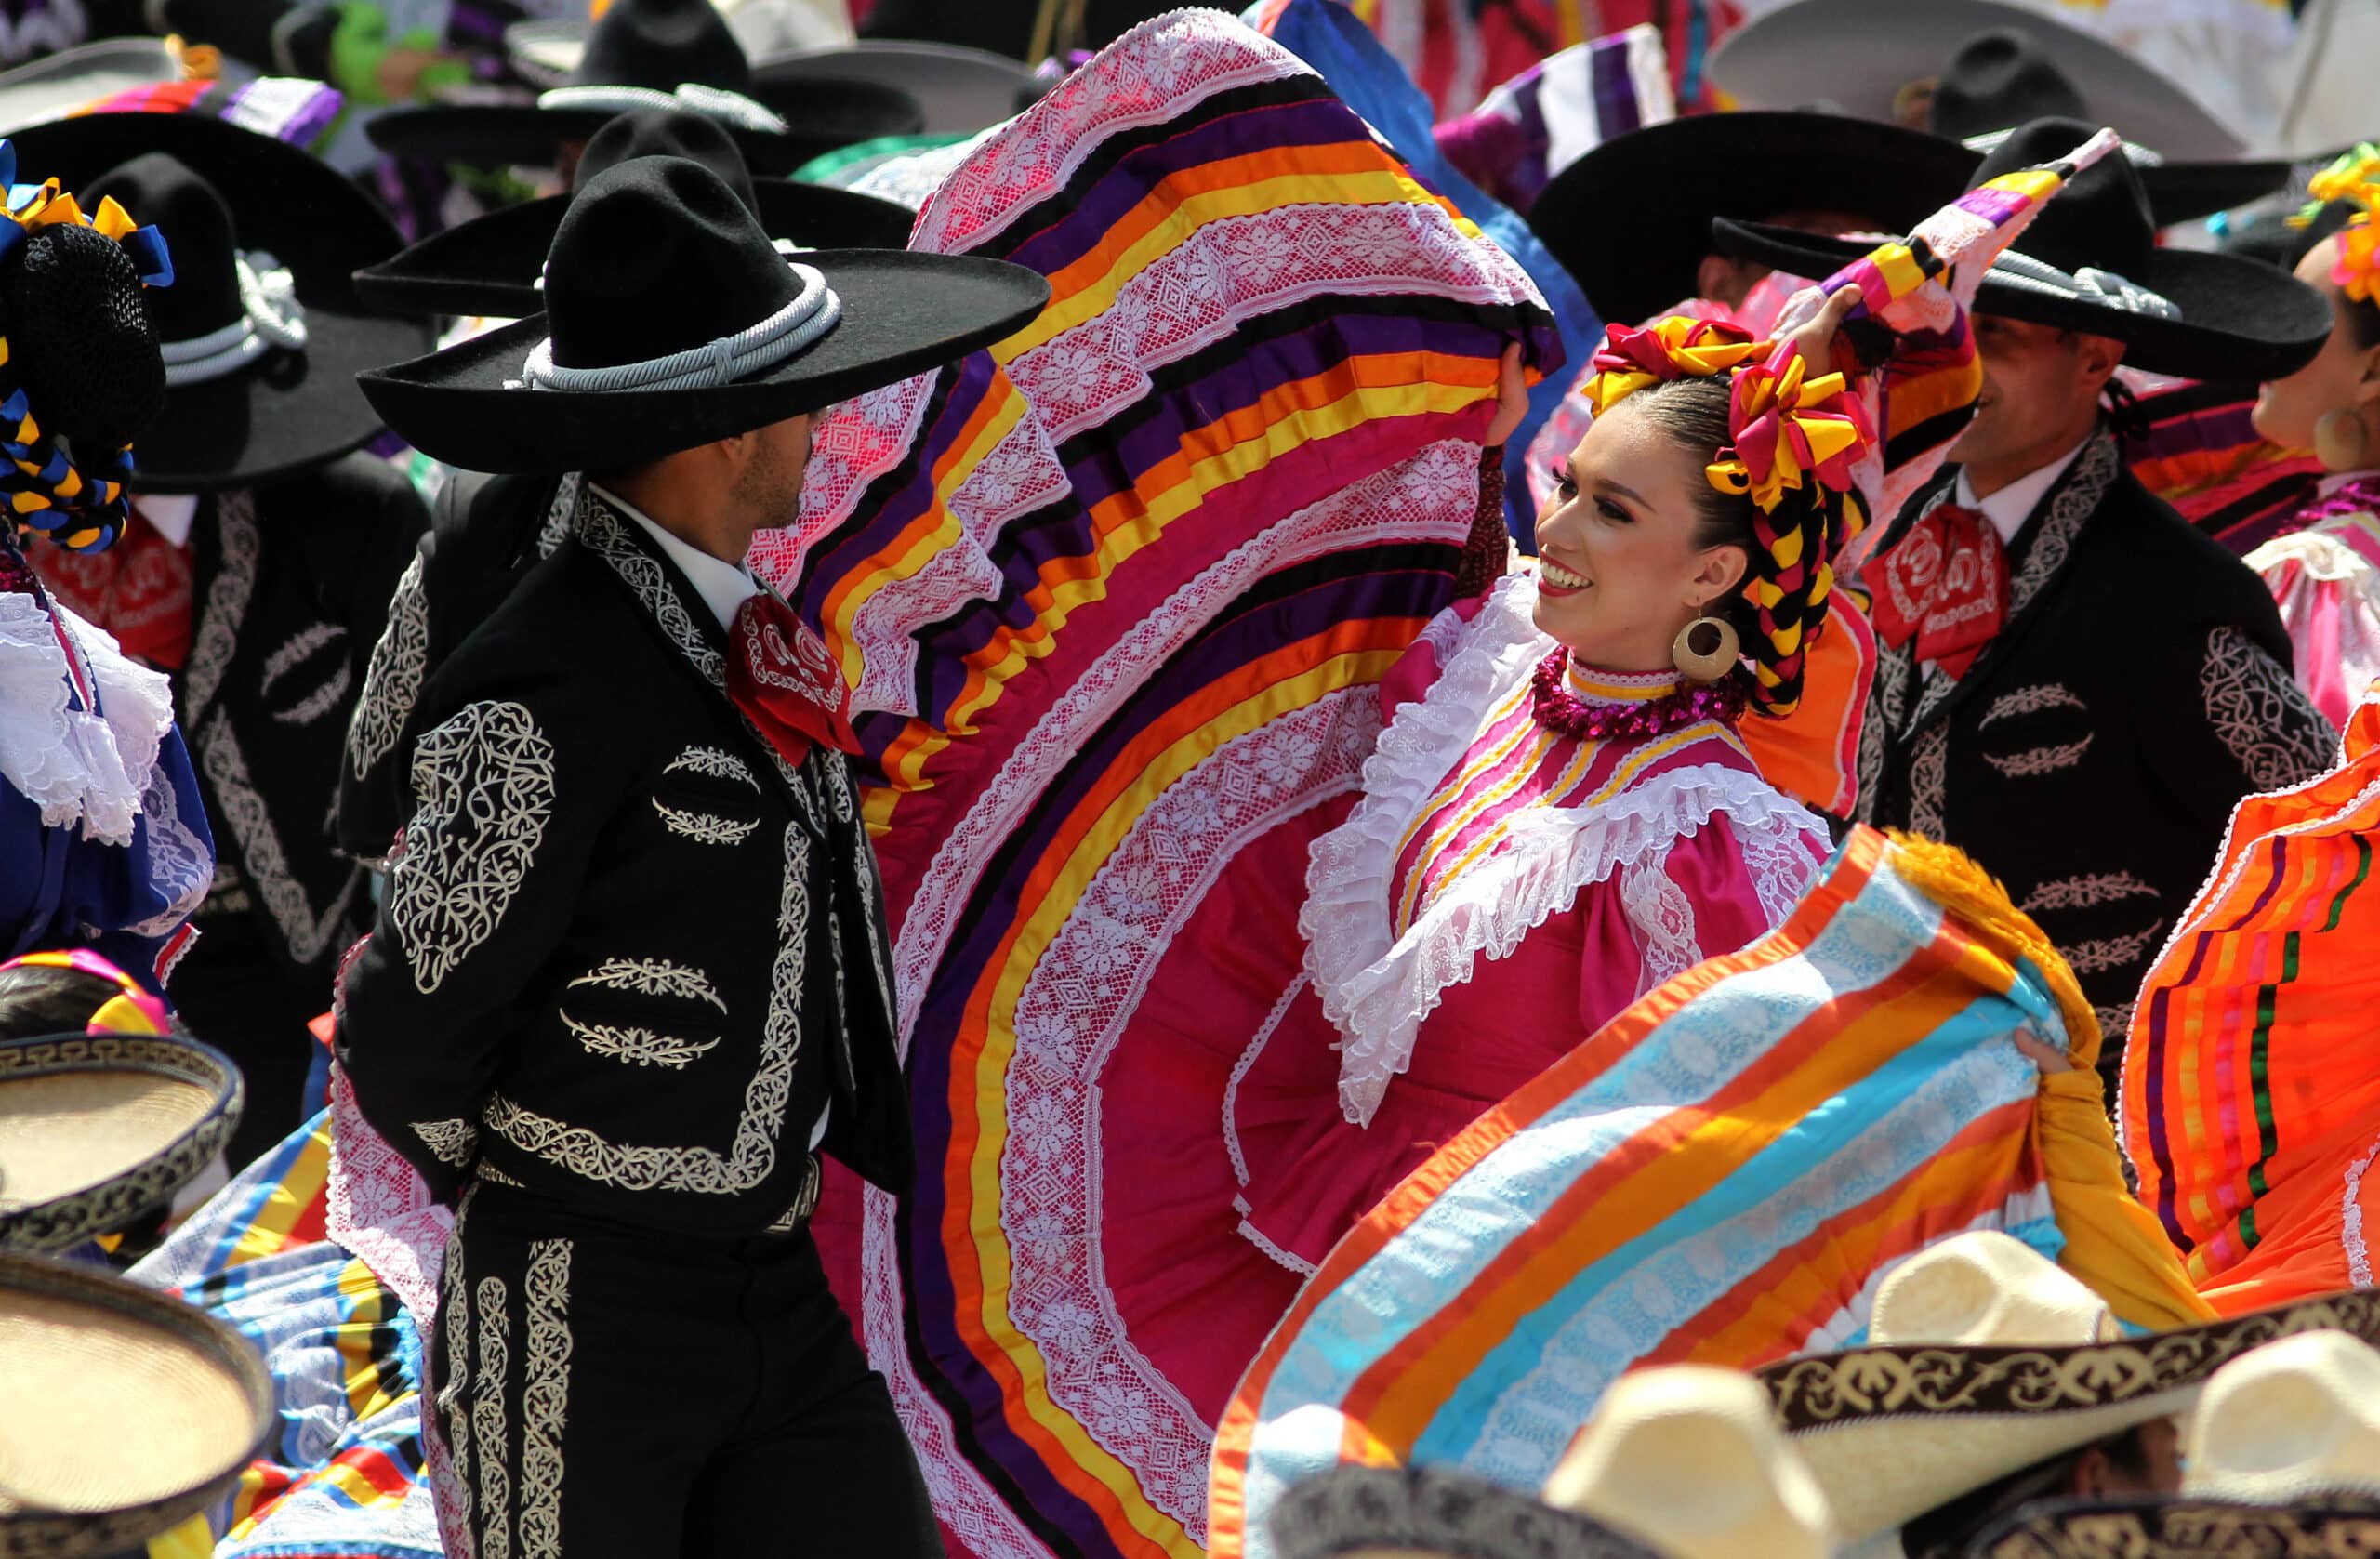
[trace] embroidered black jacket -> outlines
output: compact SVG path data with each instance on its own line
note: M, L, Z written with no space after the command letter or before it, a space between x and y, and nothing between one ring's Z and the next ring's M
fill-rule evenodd
M832 1098L826 1149L879 1187L904 1189L911 1170L906 1099L895 1051L881 888L846 762L822 748L791 769L751 729L723 692L726 637L700 597L642 532L590 494L579 499L569 538L430 678L411 762L416 802L373 937L347 977L341 1052L365 1116L446 1194L469 1167L628 1222L672 1230L748 1234L780 1222L802 1192L810 1128Z
M188 661L176 681L178 718L205 798L221 863L237 875L218 880L243 892L270 945L294 970L327 978L337 959L370 922L363 871L338 846L334 834L345 736L373 645L382 635L395 583L427 525L427 511L408 481L381 458L356 453L316 470L205 498L192 528L193 634Z
M1884 649L1861 744L1861 819L1954 843L2003 881L2016 905L2034 917L2071 963L2107 1031L2101 1071L2112 1079L2140 980L2212 866L2230 809L2245 794L2288 786L2329 767L2337 737L2290 676L2292 652L2273 601L2255 575L2142 487L2123 467L2115 440L2104 434L2090 443L2028 520L2011 546L2012 604L2005 627L1962 680L1916 667L1908 652ZM1950 495L1954 468L1911 503L1887 547L1920 515Z
M412 809L409 775L411 747L419 732L416 703L428 678L540 560L550 555L567 533L580 479L456 473L443 484L430 509L430 527L398 581L347 733L347 755L339 775L338 841L349 853L370 862L384 858Z

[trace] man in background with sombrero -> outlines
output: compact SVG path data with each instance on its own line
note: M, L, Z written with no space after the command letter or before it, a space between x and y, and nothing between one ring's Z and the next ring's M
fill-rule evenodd
M208 116L89 114L17 132L17 146L94 200L109 196L171 227L177 282L152 297L168 381L162 411L144 436L126 534L107 551L35 553L46 587L148 664L169 672L220 858L213 888L192 918L201 935L177 969L172 997L192 1031L232 1055L246 1074L249 1107L229 1152L235 1165L260 1153L316 1107L304 1097L320 1049L306 1024L327 1008L334 964L370 922L366 875L332 836L345 729L397 579L427 521L421 500L399 471L361 447L380 429L352 375L428 343L422 323L374 317L356 301L349 271L394 249L396 231L363 192L300 149Z
M1980 285L1974 312L1985 385L1942 478L1911 501L1859 569L1871 595L1882 655L1860 751L1860 818L1954 843L2003 880L2072 962L2109 1038L2099 1064L2112 1080L2141 976L2201 884L2238 799L2307 779L2329 767L2336 736L2295 685L2279 617L2252 574L2151 495L2126 470L2105 398L2120 363L2187 377L2261 376L2307 362L2329 328L2323 299L2286 276L2230 257L2160 248L2137 171L2111 156L2074 179ZM1722 220L1720 245L1788 270L1826 273L1851 246ZM2055 157L2089 131L2081 122L2046 119L2017 128L1983 160L1979 180Z
M743 564L754 532L793 514L809 453L809 414L998 340L1039 311L1047 284L1003 263L884 251L806 251L788 259L720 176L681 157L633 157L589 179L561 219L546 266L545 314L364 378L373 402L416 448L466 470L586 473L563 539L428 680L413 751L414 800L377 928L346 976L340 1051L364 1115L457 1209L430 1360L447 1473L440 1501L451 1552L574 1554L938 1553L938 1538L914 1455L826 1283L809 1230L824 1151L896 1194L912 1175L906 1098L894 1045L881 892L851 774L849 701L823 644Z

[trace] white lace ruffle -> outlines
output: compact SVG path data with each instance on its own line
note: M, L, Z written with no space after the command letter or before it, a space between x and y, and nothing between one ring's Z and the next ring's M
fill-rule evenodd
M1415 813L1477 738L1482 714L1526 680L1553 645L1534 626L1535 578L1522 574L1501 581L1425 697L1400 707L1364 767L1364 798L1343 824L1312 846L1301 926L1307 943L1304 962L1328 1015L1342 1036L1340 1094L1346 1119L1368 1126L1391 1079L1408 1068L1420 1024L1451 986L1470 980L1478 959L1508 957L1530 931L1573 905L1581 890L1697 832L1714 814L1726 814L1740 832L1799 830L1824 840L1823 822L1748 771L1703 764L1658 775L1596 808L1542 808L1514 819L1502 852L1466 873L1460 892L1439 899L1402 937L1394 936L1387 907L1399 840Z
M174 720L168 679L126 659L111 637L53 602L52 608L67 627L96 685L100 715L73 707L68 660L41 605L30 594L0 593L0 774L40 808L45 827L79 826L86 839L128 847L165 731Z

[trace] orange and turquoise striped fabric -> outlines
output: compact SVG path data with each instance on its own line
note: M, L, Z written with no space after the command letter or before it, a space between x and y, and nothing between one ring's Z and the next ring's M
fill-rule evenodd
M1185 10L1140 25L964 156L920 214L912 246L1028 264L1051 281L1053 300L1038 322L984 353L819 417L798 529L755 549L754 563L824 635L854 691L865 802L883 870L920 1169L913 1194L822 1216L819 1241L909 1430L954 1553L1195 1556L1201 1546L1210 1426L1137 1347L1112 1205L1130 1154L1098 1136L1106 1042L1068 1038L1076 1026L1131 1021L1168 940L1229 859L1280 861L1279 887L1302 879L1306 840L1348 797L1379 720L1375 684L1454 595L1502 351L1518 342L1534 374L1558 360L1552 320L1523 271L1419 178L1294 55L1223 13ZM1219 1182L1209 1210L1233 1221L1216 1081L1201 1111ZM1250 953L1282 964L1266 1003L1296 972L1294 932Z
M2380 1070L2371 1064L2373 1013L2380 1011L2380 889L2372 867L2380 827L2380 687L2374 687L2350 715L2338 768L2293 789L2247 799L2236 809L2212 876L2144 982L2122 1068L2120 1111L2124 1143L2141 1189L2206 1296L2227 1315L2373 1282L2364 1209L2380 1199L2380 1179L2366 1180L2380 1147Z
M1746 1367L1862 1340L1872 1294L1889 1266L1936 1239L1974 1227L2001 1228L2059 1258L2137 1326L2165 1326L2205 1314L2145 1213L2128 1204L2091 1071L2099 1037L2069 971L1999 889L1956 852L1858 829L1787 924L1746 951L1708 961L1648 996L1451 1143L1385 1199L1327 1259L1247 1376L1219 1429L1210 1515L1212 1555L1267 1555L1263 1512L1296 1479L1342 1461L1455 1464L1517 1487L1539 1487L1610 1381L1638 1364L1698 1362ZM2076 1069L2046 1078L2020 1038L2066 1056Z

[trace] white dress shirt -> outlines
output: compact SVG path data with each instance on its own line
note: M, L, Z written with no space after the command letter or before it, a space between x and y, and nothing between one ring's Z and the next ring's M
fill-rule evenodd
M732 630L737 608L760 588L744 564L729 562L697 548L658 524L608 489L590 483L596 493L651 536L699 593L723 628Z
M600 484L589 484L597 494L652 537L696 590L722 627L732 632L736 613L743 601L761 591L746 564L730 562L693 547ZM809 1147L814 1151L826 1132L832 1103L823 1108L811 1132Z
M2010 546L2037 505L2076 459L2089 441L2088 435L2061 457L2004 486L1987 498L1977 499L1964 467L1956 477L1951 501L1964 508L1979 510L1989 519L2003 544Z
M200 496L194 494L140 494L134 498L133 507L153 530L177 548L187 547Z

